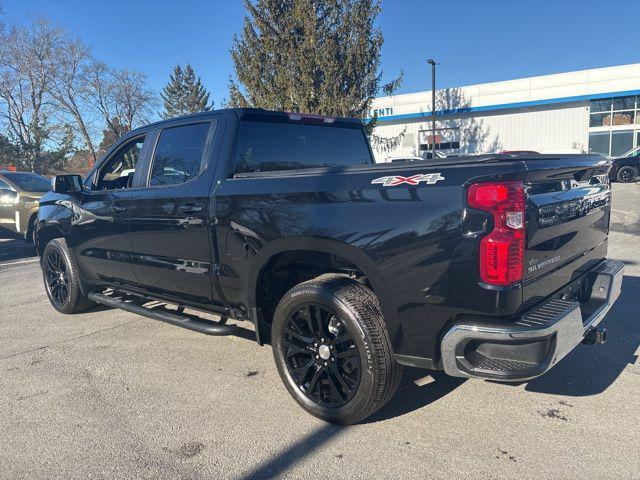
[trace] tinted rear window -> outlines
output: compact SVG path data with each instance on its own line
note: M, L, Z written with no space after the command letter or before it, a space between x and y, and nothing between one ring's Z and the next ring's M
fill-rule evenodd
M31 173L7 173L4 174L9 181L12 182L20 189L27 192L46 192L50 190L51 186L50 180L39 175Z
M256 172L321 167L333 167L369 164L373 163L367 141L361 126L332 126L252 121L244 121L240 123L238 143L236 148L234 173Z

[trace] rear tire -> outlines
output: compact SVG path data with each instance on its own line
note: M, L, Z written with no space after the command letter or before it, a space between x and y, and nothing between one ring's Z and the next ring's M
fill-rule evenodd
M326 274L295 286L284 295L275 311L272 327L272 343L275 362L282 380L290 394L309 413L328 422L340 424L352 424L363 420L384 406L396 393L403 369L394 359L390 340L377 298L370 289L350 278L334 274Z
M24 235L24 239L27 244L31 244L33 243L35 244L34 232L35 222L37 215L35 214L30 217L28 224L27 230Z
M96 305L82 293L78 269L69 251L66 241L62 238L52 239L46 246L41 259L41 264L46 292L53 307L58 311L65 314L80 313Z
M632 166L622 166L618 171L616 177L618 182L625 183L629 183L634 182L638 175L637 169Z

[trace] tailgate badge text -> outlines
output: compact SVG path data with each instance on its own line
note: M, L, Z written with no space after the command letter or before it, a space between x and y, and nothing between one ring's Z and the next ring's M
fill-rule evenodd
M438 173L430 173L428 174L419 174L408 177L400 176L387 176L378 178L372 181L371 184L380 184L386 187L405 184L412 185L418 185L422 182L432 185L441 180L445 180L445 177Z
M529 260L528 273L531 273L541 269L547 267L560 261L560 256L555 256L555 257L548 259L544 261L540 261L534 258Z

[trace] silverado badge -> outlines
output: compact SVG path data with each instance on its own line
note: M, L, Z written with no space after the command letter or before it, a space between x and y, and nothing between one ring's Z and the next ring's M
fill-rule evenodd
M441 180L445 180L445 177L438 173L430 173L428 174L419 174L408 177L398 176L387 176L378 178L372 181L371 184L380 184L386 187L401 185L401 184L418 185L421 181L431 185Z

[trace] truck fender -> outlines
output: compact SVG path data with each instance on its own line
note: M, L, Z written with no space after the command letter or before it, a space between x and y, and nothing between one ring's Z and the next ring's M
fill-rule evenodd
M247 303L251 318L258 329L258 320L256 310L257 297L256 299L257 284L260 274L270 260L279 254L294 251L314 251L336 255L353 264L366 276L379 300L390 337L395 345L394 339L400 335L400 325L398 321L397 307L389 291L387 284L375 262L360 249L352 245L333 239L302 236L297 236L276 240L266 245L257 252L247 278Z

